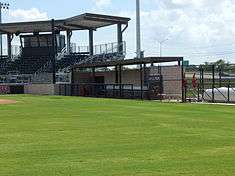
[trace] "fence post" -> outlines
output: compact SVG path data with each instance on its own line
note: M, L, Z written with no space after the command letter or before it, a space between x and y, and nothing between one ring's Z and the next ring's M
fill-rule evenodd
M121 99L122 96L122 65L119 65L119 90L120 92L119 93Z
M222 69L220 65L219 72L219 87L222 87Z
M228 87L228 103L230 103L230 82L229 80Z
M107 98L107 85L106 84L104 85L105 89L105 98Z
M95 83L95 79L96 75L95 71L95 67L92 67L92 87L91 85L92 89L92 96L95 97L96 97L96 95L95 92L96 94L95 86L96 88Z
M202 65L200 65L199 69L200 75L200 76L199 80L200 78L198 88L199 95L201 93L202 95Z
M212 80L213 78L212 82L213 80L212 85L212 101L214 104L215 100L215 93L214 95L215 91L215 65L212 65L212 78L213 76Z
M183 77L185 77L184 74L184 68L183 59L181 62L181 87L182 91L181 89L182 93L182 96L181 94L182 98L182 103L185 103L187 98L186 96L187 94L186 85L185 87L184 82L185 80L183 79L187 79Z
M204 69L201 65L201 87L202 91L201 89L202 94L202 98L204 101L204 88L205 90L204 83Z
M200 88L198 84L198 92L197 97L198 95L197 100L199 103L200 101Z
M141 100L143 100L143 64L140 64L140 79L141 93Z
M133 100L134 98L134 85L132 84L131 86L132 98Z

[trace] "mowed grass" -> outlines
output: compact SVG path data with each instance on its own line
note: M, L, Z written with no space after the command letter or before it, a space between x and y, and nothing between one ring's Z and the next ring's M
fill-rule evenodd
M235 106L204 105L182 104L163 104L155 102L103 99L98 99L71 97L21 96L4 96L0 98L16 99L19 103L12 105L0 105L0 175L7 176L101 176L179 176L183 175L192 176L231 176L235 174Z

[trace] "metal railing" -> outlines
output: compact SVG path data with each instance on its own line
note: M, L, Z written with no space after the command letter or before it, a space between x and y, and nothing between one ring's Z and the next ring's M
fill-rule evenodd
M13 46L12 47L12 53L11 60L14 60L12 61L19 59L17 58L21 57L22 53L22 47L15 45Z
M109 54L116 53L120 52L120 48L122 50L122 54L125 54L126 52L126 43L125 41L120 44L119 44L116 42L104 44L94 45L93 49L94 53L93 53L94 55ZM71 43L71 47L70 52L73 53L89 53L90 51L89 46L80 46L75 43Z
M67 47L65 47L61 50L62 51L58 53L56 57L56 60L61 60L68 52L67 51Z
M84 83L86 84L58 84L59 88L59 90L58 95L75 96L94 97L111 98L138 99L149 99L148 92L149 94L148 88L146 87L142 90L132 84L95 84L89 83L91 84Z

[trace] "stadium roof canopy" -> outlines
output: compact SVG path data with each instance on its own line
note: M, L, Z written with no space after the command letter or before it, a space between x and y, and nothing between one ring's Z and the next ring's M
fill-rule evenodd
M97 14L86 13L84 14L73 17L61 20L55 20L55 28L60 31L75 30L95 30L102 27L110 26L116 24L123 24L127 25L130 20L130 18L129 18L114 16L103 15ZM0 24L0 33L3 34L17 34L24 33L45 32L50 32L52 29L52 20L47 20L49 21L36 21L26 22L6 23Z
M183 61L183 57L146 57L142 59L134 59L120 60L108 61L100 62L84 63L78 64L73 67L74 68L82 68L103 67L108 67L122 65L120 66L135 65L142 64L159 63L176 62L178 62Z

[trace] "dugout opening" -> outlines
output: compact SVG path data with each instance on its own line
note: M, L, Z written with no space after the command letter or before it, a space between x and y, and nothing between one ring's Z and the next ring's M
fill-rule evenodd
M100 97L115 98L140 99L160 100L167 99L175 99L185 101L184 97L183 80L184 69L183 66L183 57L147 57L142 59L133 59L117 61L90 63L78 64L72 68L72 74L71 95L76 96ZM175 64L168 65L163 66L158 64L161 63L175 63ZM135 65L137 66L136 68L132 67Z

